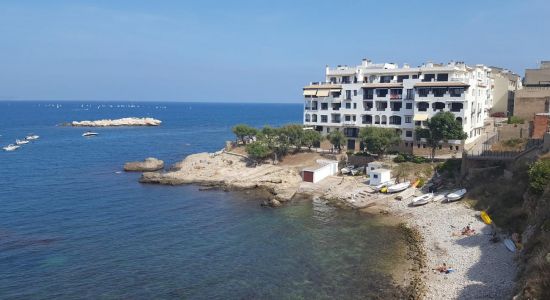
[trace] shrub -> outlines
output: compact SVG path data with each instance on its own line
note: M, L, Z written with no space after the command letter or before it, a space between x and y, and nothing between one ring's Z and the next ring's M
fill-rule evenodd
M528 172L529 178L529 185L531 190L536 194L542 194L544 190L550 183L550 159L544 159L536 162L530 167Z
M401 154L399 154L392 160L396 163L401 163L406 161L406 158Z
M515 116L510 116L508 119L507 123L510 124L524 124L525 120L519 117Z
M414 163L421 164L419 163L423 163L427 160L423 157L419 156L414 156L411 161Z

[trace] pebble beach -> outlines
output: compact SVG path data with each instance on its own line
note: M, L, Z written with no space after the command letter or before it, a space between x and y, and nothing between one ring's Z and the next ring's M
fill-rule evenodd
M426 254L426 263L427 267L422 276L426 289L425 299L511 299L516 271L516 265L514 261L514 254L507 249L502 242L494 243L490 241L492 228L481 221L476 211L468 207L462 202L445 203L434 202L418 207L411 207L410 199L402 201L390 200L387 203L390 213L402 218L412 227L417 229L423 236L423 244ZM455 271L447 274L431 270L444 263ZM470 236L460 235L461 229L468 225L475 230L477 234Z

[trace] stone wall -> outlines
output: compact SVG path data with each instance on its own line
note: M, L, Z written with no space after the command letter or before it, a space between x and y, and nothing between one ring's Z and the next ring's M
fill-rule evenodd
M524 124L508 124L504 123L500 124L497 128L498 136L498 140L502 141L507 140L519 138L528 138L530 130L529 129L529 125L527 122Z
M517 116L528 121L533 121L535 114L547 112L548 108L548 104L550 101L550 89L539 88L541 89L529 88L525 88L516 92L514 103L514 116Z
M455 155L459 154L463 151L464 147L463 142L458 144L450 143L444 143L440 144L439 148L436 149L436 156L445 155ZM421 141L417 141L413 143L409 143L409 147L411 150L412 154L419 156L424 156L426 157L431 155L431 148L425 142Z

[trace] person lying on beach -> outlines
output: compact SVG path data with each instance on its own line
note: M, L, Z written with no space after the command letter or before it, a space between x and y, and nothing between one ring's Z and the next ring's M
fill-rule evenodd
M462 229L461 234L464 235L470 236L476 234L475 229L473 229L469 226L471 225L467 225L466 227Z
M454 271L454 269L447 267L446 263L441 264L443 265L438 266L432 270L436 271L440 273L443 273L448 274Z
M466 227L461 230L463 231L457 232L453 232L452 236L460 236L462 235L471 236L476 234L475 229L472 229L468 224Z

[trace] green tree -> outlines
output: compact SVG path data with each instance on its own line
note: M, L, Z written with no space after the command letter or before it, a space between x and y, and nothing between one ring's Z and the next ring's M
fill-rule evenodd
M263 143L259 142L254 142L247 145L246 146L246 151L250 159L251 159L257 164L261 162L272 154L272 152L269 148L268 146Z
M379 156L383 156L390 148L398 145L401 140L395 129L375 127L368 127L360 129L359 136L364 143L366 148L369 152L377 154Z
M302 141L304 137L303 125L293 124L282 126L280 134L285 135L287 140L288 144L295 147L297 151L299 150L302 145Z
M536 194L542 194L546 188L550 185L550 159L544 159L536 162L530 167L528 172L529 178L529 184L532 191Z
M243 144L246 144L246 138L250 138L258 134L258 130L245 124L237 124L239 125L235 125L232 129L232 132L236 135L237 139L237 140L241 140Z
M309 151L315 145L321 142L322 138L322 137L321 133L315 130L305 130L303 134L302 143L302 145L308 147Z
M258 135L258 139L262 142L271 150L273 162L277 161L280 158L288 153L289 145L289 139L285 132L279 128L275 128L268 126L264 126Z
M334 147L334 148L338 149L338 152L341 152L342 145L346 142L346 139L344 135L341 131L331 131L327 136L327 138Z
M440 112L427 121L427 128L416 128L416 139L425 138L428 146L431 148L431 158L433 162L435 156L436 150L440 142L446 142L449 140L464 140L468 136L464 133L461 122L456 121L454 114L450 112Z

